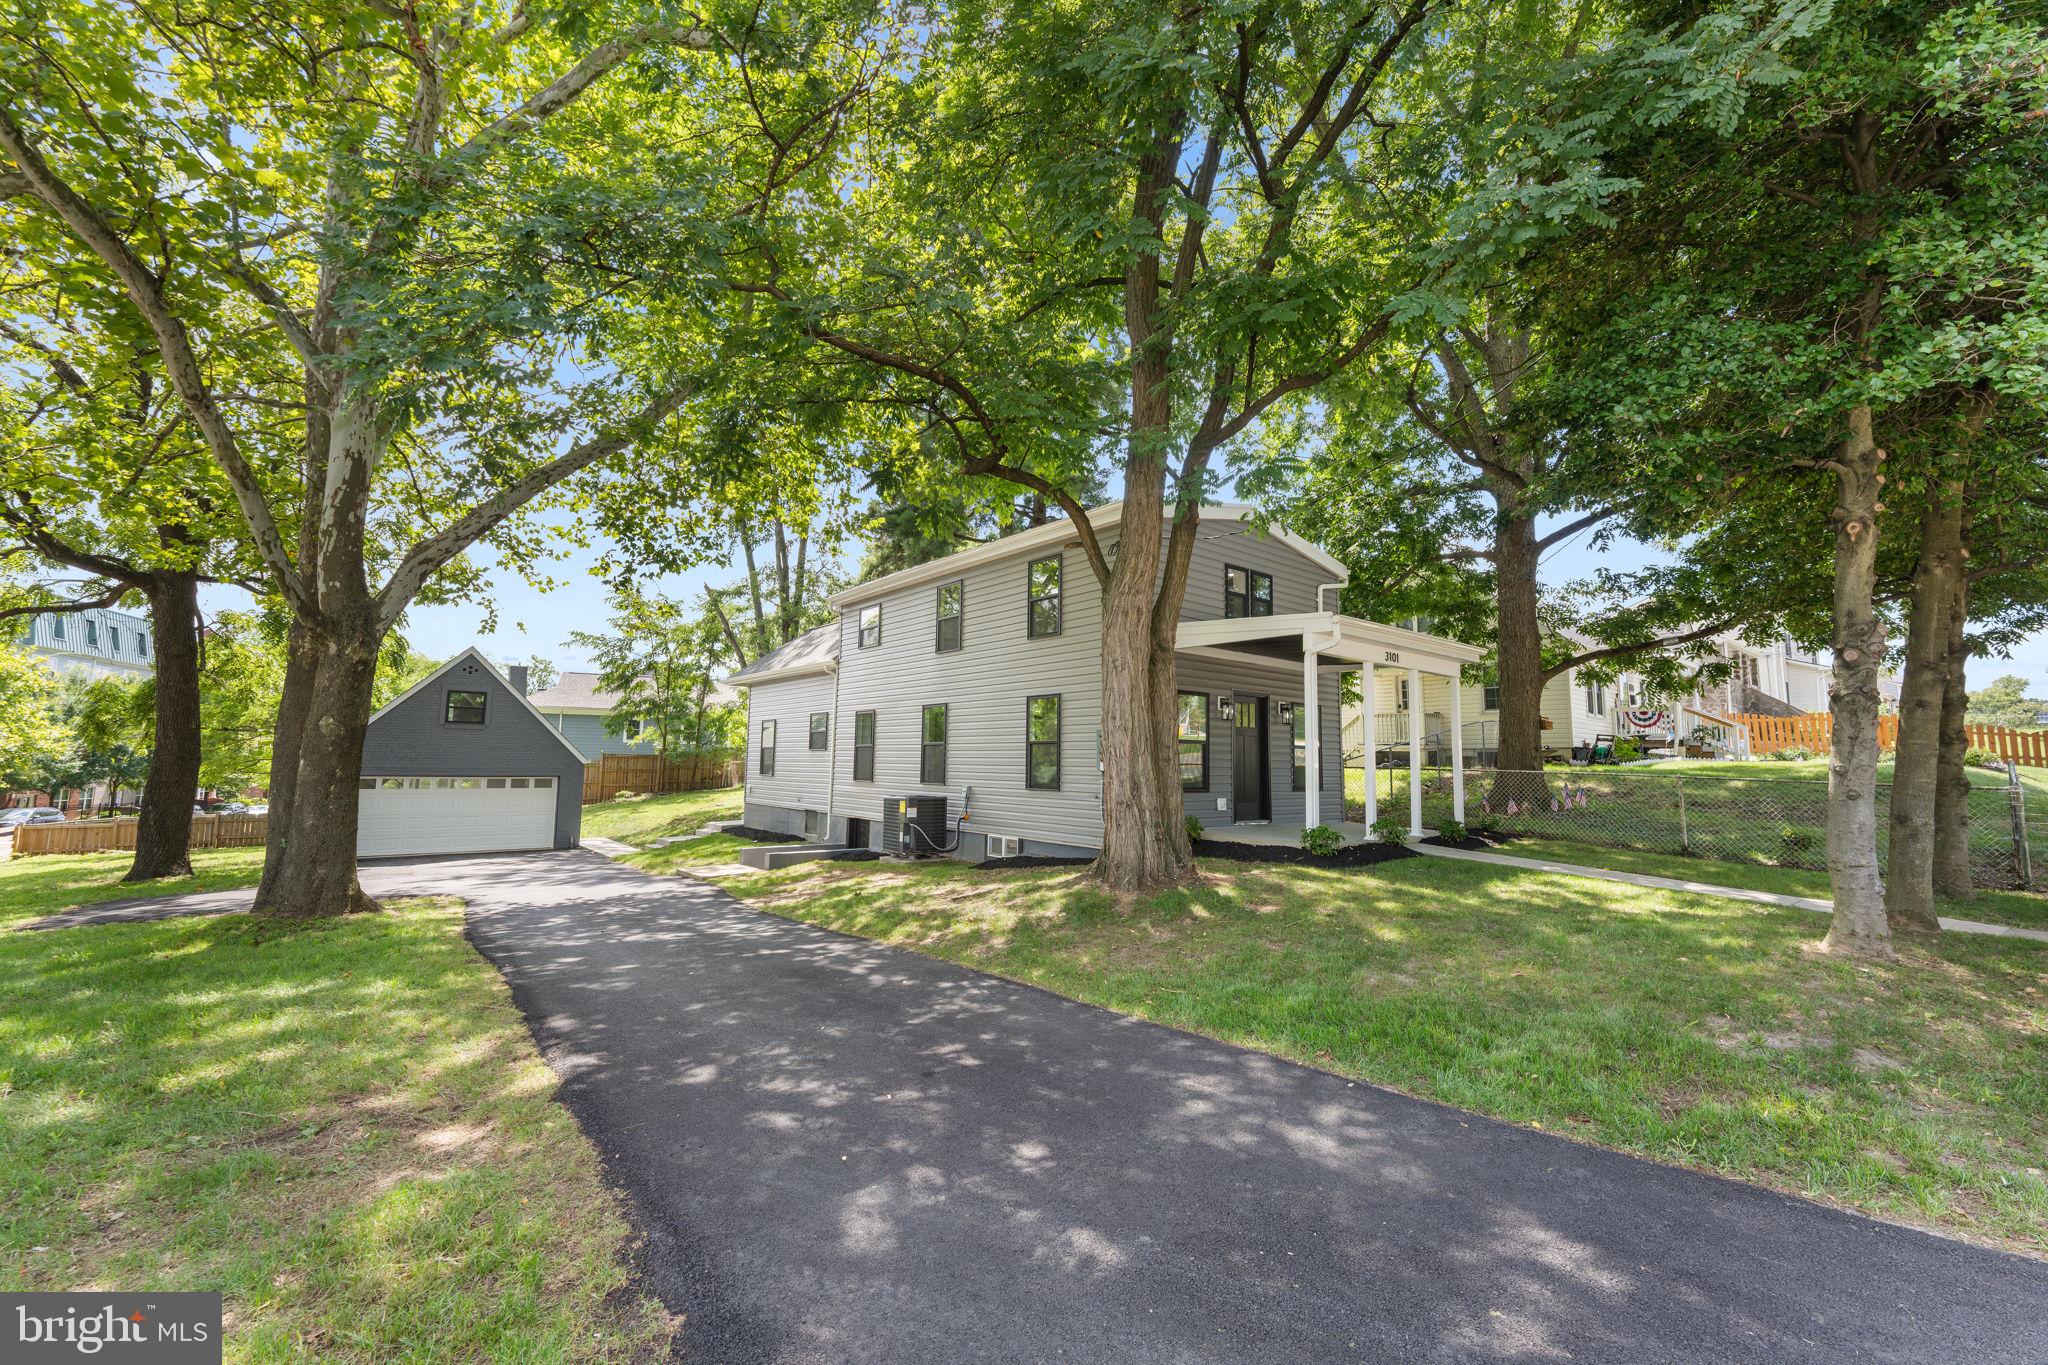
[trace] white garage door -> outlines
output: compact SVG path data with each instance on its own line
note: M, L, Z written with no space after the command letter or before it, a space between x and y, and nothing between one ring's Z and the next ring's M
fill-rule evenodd
M360 779L358 856L483 852L553 848L557 792L553 777L430 778L381 777Z

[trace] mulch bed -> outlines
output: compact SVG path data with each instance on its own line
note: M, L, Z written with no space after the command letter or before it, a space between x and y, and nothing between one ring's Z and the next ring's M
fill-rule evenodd
M742 825L732 825L719 832L745 839L754 843L801 843L806 841L802 836Z
M973 865L976 870L993 871L1020 869L1088 866L1096 860L1092 857L1080 856L1018 856L1009 858L987 859Z
M1330 855L1314 855L1298 847L1273 844L1253 844L1222 840L1203 839L1195 842L1194 851L1197 857L1244 862L1277 863L1336 868L1351 868L1422 856L1404 845L1373 842L1345 846Z
M1469 835L1462 840L1452 841L1439 836L1432 836L1421 841L1422 843L1468 851L1489 851L1496 847L1510 842L1512 836L1501 835L1493 836Z

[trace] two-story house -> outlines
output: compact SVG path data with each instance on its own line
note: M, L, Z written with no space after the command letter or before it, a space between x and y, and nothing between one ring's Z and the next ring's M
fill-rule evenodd
M962 857L1092 854L1102 836L1100 589L1071 523L1058 521L849 588L831 599L839 618L763 658L729 679L749 692L745 819L749 824L854 847L880 847L890 803L905 798L944 799L946 819L936 850ZM1177 638L1179 765L1185 811L1213 830L1340 822L1343 794L1339 700L1344 672L1396 669L1419 690L1424 677L1451 678L1483 651L1448 639L1341 615L1333 609L1347 572L1331 555L1291 534L1254 529L1249 508L1203 508ZM1107 548L1121 535L1121 503L1093 509L1090 521ZM1410 822L1420 830L1419 782Z
M80 612L39 614L31 618L21 640L25 649L56 671L76 670L99 676L134 678L150 676L155 663L148 617L109 608L95 608Z

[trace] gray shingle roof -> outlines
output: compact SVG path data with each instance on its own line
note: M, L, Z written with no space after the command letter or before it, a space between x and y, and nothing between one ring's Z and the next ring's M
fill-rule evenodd
M554 686L529 692L528 699L537 709L590 710L608 711L617 703L618 693L599 688L600 673L562 669ZM707 700L714 704L730 704L740 700L737 691L722 681L713 685Z
M834 622L819 627L768 653L726 679L729 684L745 685L762 677L800 671L822 671L839 657L839 624Z

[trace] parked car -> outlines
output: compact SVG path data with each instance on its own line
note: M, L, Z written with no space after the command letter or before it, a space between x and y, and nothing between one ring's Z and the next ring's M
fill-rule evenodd
M67 818L62 811L51 807L23 807L0 810L0 831L10 831L25 824L62 823Z

